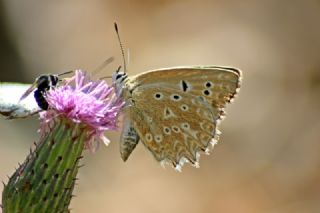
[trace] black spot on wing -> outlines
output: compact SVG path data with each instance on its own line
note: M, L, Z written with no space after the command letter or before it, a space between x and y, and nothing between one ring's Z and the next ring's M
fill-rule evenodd
M188 88L188 85L187 84L183 79L182 82L181 81L183 91L186 92Z

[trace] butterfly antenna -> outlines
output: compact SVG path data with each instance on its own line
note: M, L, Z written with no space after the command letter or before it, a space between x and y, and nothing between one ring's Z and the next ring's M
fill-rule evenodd
M94 75L101 71L103 69L108 65L114 61L114 57L110 57L101 64L93 70L92 75Z
M122 55L123 59L124 72L126 73L126 62L124 52L122 43L120 37L118 27L116 21L114 24L115 29L118 39L118 41L120 45Z
M120 70L121 68L121 67L120 65L116 71L117 74Z
M128 47L127 52L127 56L128 64L128 68L130 65L130 51Z

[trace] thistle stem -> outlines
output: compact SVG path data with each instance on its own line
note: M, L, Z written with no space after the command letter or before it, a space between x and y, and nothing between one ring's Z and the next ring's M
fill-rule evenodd
M84 148L85 141L87 136L82 126L72 123L66 119L60 119L55 121L51 131L47 134L42 136L36 146L35 150L31 151L25 160L9 179L8 183L4 188L2 196L2 203L3 213L46 213L69 212L68 208L72 197L72 194L75 184L82 152Z

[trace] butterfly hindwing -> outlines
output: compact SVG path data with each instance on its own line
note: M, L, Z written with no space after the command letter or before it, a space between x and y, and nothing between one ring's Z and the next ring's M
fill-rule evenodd
M205 151L208 147L211 141L215 136L216 130L216 122L214 118L219 116L213 114L214 112L209 104L194 96L189 94L184 94L179 91L162 91L160 95L164 95L161 100L151 100L155 93L159 95L158 88L139 88L141 91L133 92L133 98L135 105L131 107L131 111L130 115L133 121L133 125L143 143L155 157L159 161L168 160L177 165L183 157L191 162L197 162L197 153L200 151ZM180 101L173 100L172 93L180 98ZM145 102L141 100L150 100Z

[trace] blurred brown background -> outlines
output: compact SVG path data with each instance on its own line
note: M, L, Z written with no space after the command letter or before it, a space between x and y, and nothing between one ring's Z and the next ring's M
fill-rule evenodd
M0 0L0 60L1 64L0 81L32 82L40 73L56 73L77 68L92 70L108 57L115 56L117 60L105 69L101 76L110 75L122 61L112 22L117 21L125 48L130 48L129 74L134 74L151 69L181 65L209 64L237 66L243 70L243 82L240 94L234 103L227 108L228 116L221 125L222 135L219 143L210 156L202 155L199 169L186 165L181 174L168 167L163 169L140 143L126 164L121 161L118 144L119 132L107 133L112 142L107 148L102 145L96 154L85 153L85 165L79 173L80 180L75 192L77 196L71 203L74 213L109 213L128 212L132 213L151 212L159 213L264 212L320 212L320 2L316 0L292 1L263 0L227 1L209 0L205 1L193 0L123 0L119 1L93 0L46 1L34 0ZM38 121L36 117L23 120L11 121L0 120L0 179L7 181L6 174L11 175L17 163L23 161L33 141L37 140Z

